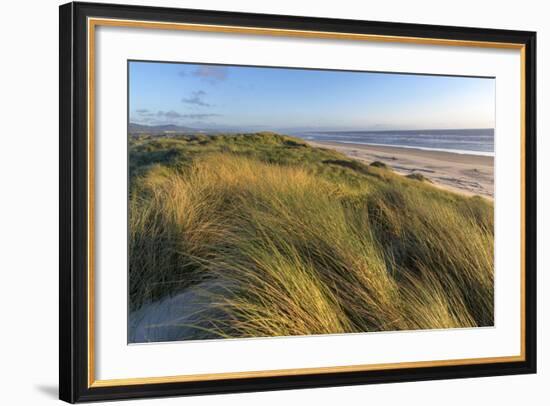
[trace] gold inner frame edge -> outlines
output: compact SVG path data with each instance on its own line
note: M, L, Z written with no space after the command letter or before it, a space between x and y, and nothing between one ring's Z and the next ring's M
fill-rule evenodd
M149 384L153 384L232 379L257 378L351 372L389 370L403 368L418 368L514 362L521 362L526 360L525 335L525 156L525 137L526 133L525 118L525 66L526 60L525 45L514 43L443 39L334 32L281 29L235 26L161 22L99 18L88 18L87 27L88 60L87 65L88 97L88 271L87 275L88 309L88 387L92 388ZM95 380L95 339L94 335L95 317L94 240L95 152L95 30L96 26L103 26L227 33L307 38L352 40L363 41L448 46L478 47L483 48L511 49L520 51L520 98L520 123L521 219L520 320L520 354L511 356L475 358L355 365L252 371L211 373L153 377L127 378L100 380Z

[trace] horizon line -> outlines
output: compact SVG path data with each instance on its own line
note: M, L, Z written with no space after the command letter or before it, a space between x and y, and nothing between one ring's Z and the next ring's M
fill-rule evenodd
M298 131L338 132L352 132L363 131L374 132L415 131L436 131L459 130L495 130L495 127L470 127L424 128L390 129L368 129L364 128L352 129L332 129L328 130L311 128L309 129L298 129ZM201 128L190 125L170 123L149 125L151 124L143 124L138 122L128 121L127 126L132 125L132 124L151 128L167 126L182 127L190 128L189 130L198 130L203 131L207 130L218 131L245 131L244 128L249 127L256 127L261 125L253 125L243 126L243 130L235 129L223 129L224 125L219 125L220 129L216 128L208 127ZM277 132L278 130L272 130L267 129L263 130L256 130L251 132ZM237 126L227 126L233 128ZM287 128L292 130L292 127Z

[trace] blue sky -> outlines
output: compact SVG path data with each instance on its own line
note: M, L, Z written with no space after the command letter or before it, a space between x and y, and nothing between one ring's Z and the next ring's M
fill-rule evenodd
M277 68L249 67L175 63L129 62L129 106L131 122L150 125L175 124L204 129L241 130L360 130L494 128L495 79L487 78L469 78L459 77Z

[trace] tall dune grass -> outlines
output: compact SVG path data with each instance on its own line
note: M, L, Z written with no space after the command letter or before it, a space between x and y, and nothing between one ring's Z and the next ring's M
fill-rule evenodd
M133 309L168 295L191 289L202 281L212 279L225 288L204 292L203 321L197 324L197 335L185 338L252 337L484 326L493 325L493 211L491 203L481 198L467 198L436 189L431 185L397 176L387 168L343 167L332 162L318 167L305 161L280 164L251 153L209 151L183 163L169 165L155 164L134 180L130 203L130 304Z

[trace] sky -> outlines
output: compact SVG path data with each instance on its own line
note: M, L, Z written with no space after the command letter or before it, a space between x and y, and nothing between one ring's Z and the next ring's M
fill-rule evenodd
M129 122L148 125L176 124L193 128L244 131L272 130L325 131L485 128L494 128L495 79L483 78L300 69L131 61L129 65Z

